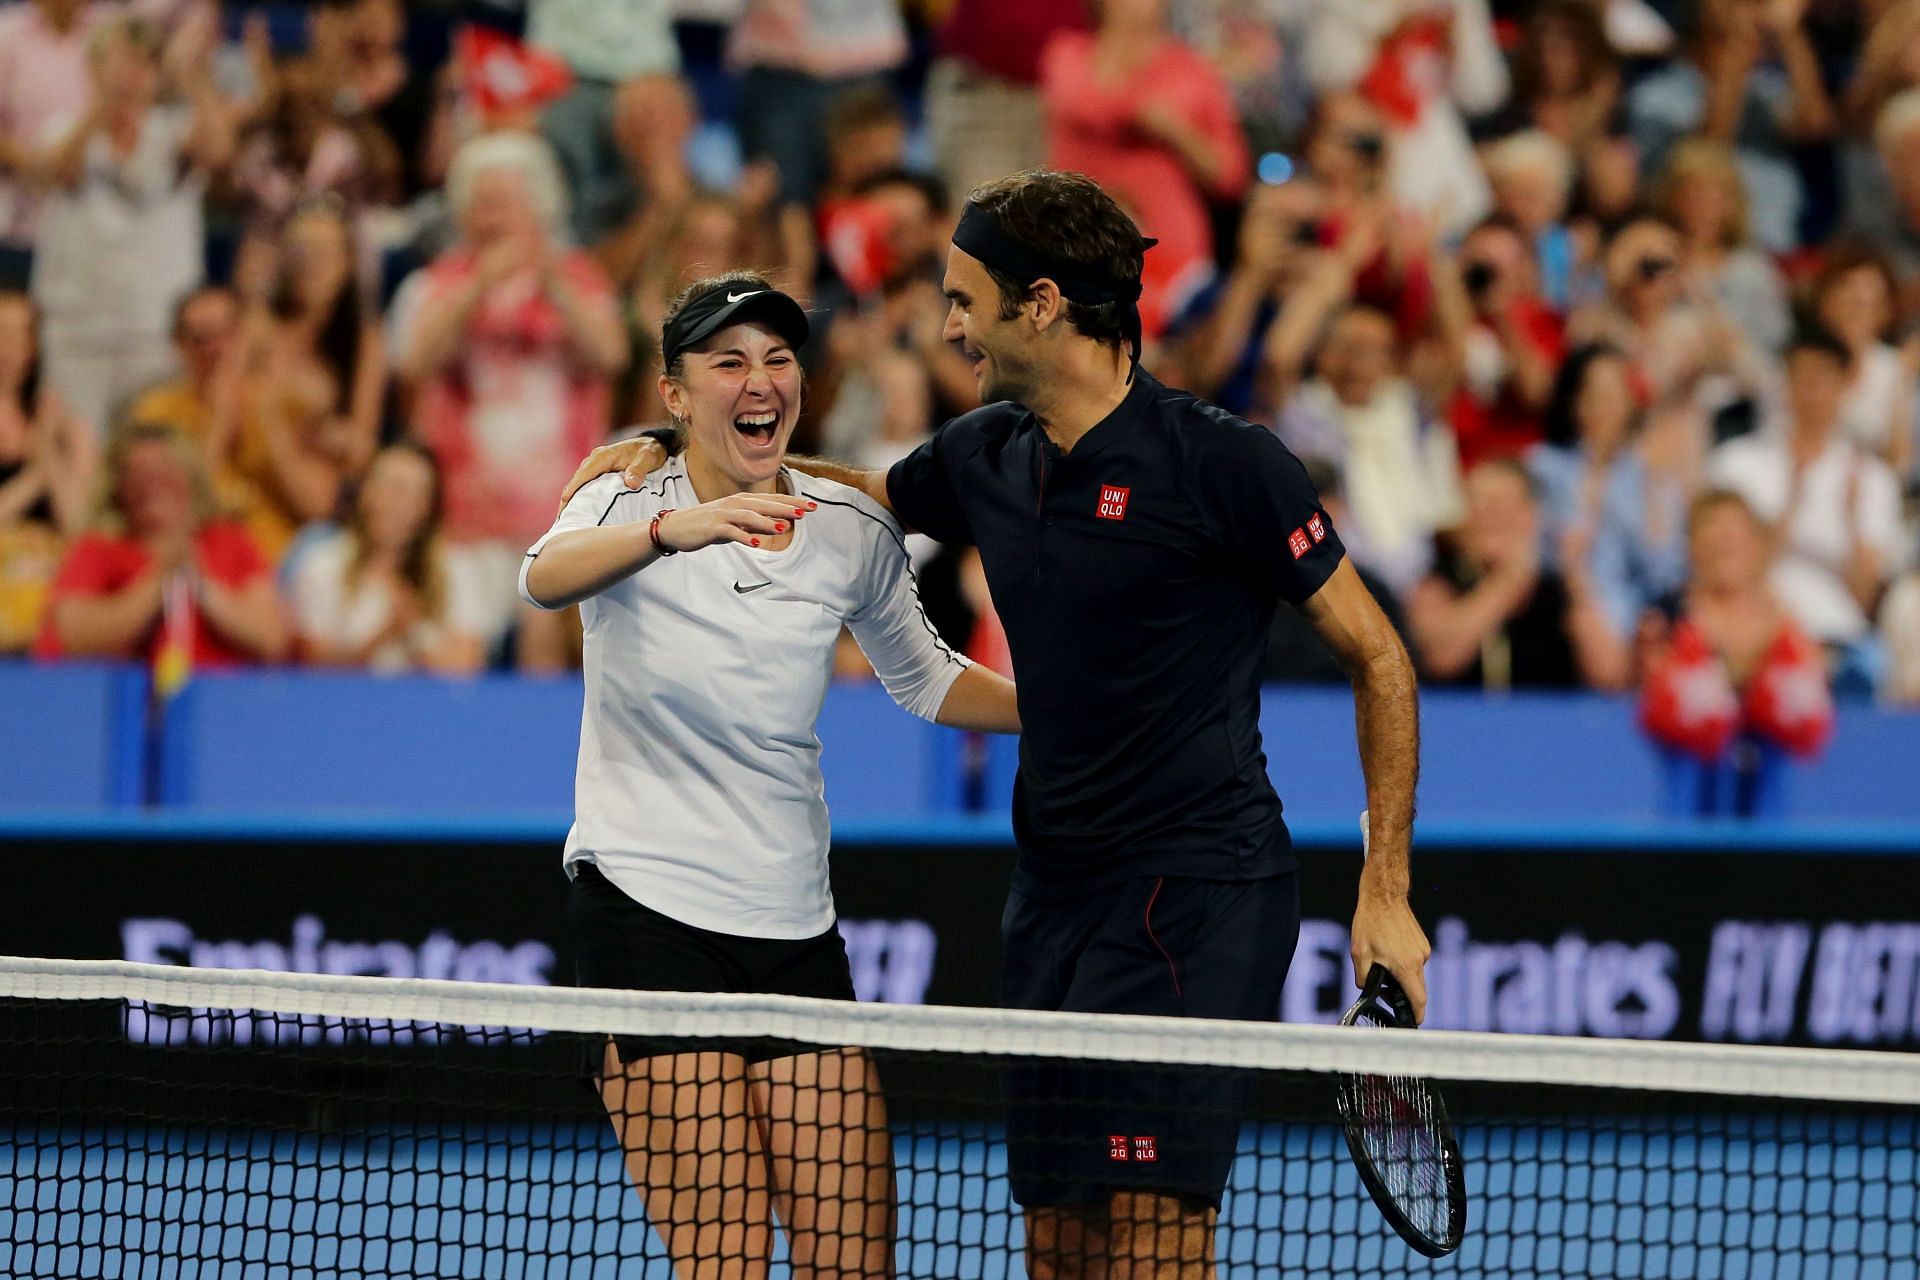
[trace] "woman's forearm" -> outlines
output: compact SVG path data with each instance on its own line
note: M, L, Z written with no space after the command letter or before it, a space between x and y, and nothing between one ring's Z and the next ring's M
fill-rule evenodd
M571 530L555 537L533 556L526 571L524 596L538 608L559 609L595 595L654 562L659 556L650 537L649 524L634 524Z
M289 646L288 631L271 585L264 578L241 588L229 588L202 578L198 597L201 612L213 629L236 648L249 655L270 662L284 658Z

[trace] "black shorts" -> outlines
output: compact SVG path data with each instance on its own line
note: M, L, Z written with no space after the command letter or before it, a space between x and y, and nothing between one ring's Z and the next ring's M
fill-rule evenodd
M1067 901L1038 900L1013 892L1004 915L1003 1003L1010 1008L1273 1021L1300 927L1296 876L1287 873L1247 883L1156 877L1131 880ZM1101 1203L1120 1190L1152 1191L1218 1207L1231 1168L1252 1084L1250 1071L1038 1060L1007 1070L1009 1174L1013 1196L1025 1207Z
M698 928L659 913L628 896L589 862L576 866L569 901L577 986L658 991L756 993L853 1000L855 996L845 945L836 927L812 938L793 940L744 937ZM615 1039L622 1062L661 1054L720 1050L760 1062L816 1048L785 1041L695 1040L623 1035ZM604 1064L604 1044L587 1045L585 1074L597 1078Z

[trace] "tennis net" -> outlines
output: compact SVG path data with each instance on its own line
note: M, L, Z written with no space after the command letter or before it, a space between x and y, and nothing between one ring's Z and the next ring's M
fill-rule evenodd
M1027 1227L1015 1196L1080 1205L1090 1175L1138 1220L1119 1224L1078 1208L1046 1214L1040 1260L1059 1274L1293 1276L1915 1277L1920 1059L1897 1055L843 1004L779 998L598 991L0 958L0 1275L19 1277L660 1277L697 1275L1025 1276ZM1358 1183L1334 1111L1335 1080L1357 1070L1441 1081L1466 1164L1470 1228L1457 1254L1429 1262L1392 1235ZM1207 1197L1175 1189L1223 1131L1234 1155L1214 1234L1190 1230ZM637 1067L594 1088L610 1035L634 1051Z

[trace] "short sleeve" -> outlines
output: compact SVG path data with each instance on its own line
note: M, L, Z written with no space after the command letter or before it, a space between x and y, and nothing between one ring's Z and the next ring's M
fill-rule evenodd
M1321 589L1345 555L1344 547L1301 463L1277 438L1259 427L1233 428L1223 445L1197 461L1201 500L1226 553L1289 603L1300 604Z
M518 576L519 595L535 608L548 608L529 594L527 578L530 565L547 543L560 534L580 529L623 524L650 517L660 504L659 490L653 478L640 490L629 490L619 473L597 477L575 493L546 532L529 548L522 560Z
M230 588L242 588L271 573L271 566L256 540L243 524L223 523L206 527L201 533L197 547L202 569L215 580Z
M934 629L921 604L904 540L897 529L876 519L867 531L859 601L847 624L889 694L905 710L924 719L934 720L953 683L971 662L951 649Z
M946 543L972 545L974 536L959 499L950 457L960 426L950 423L893 466L887 476L888 501L903 525Z

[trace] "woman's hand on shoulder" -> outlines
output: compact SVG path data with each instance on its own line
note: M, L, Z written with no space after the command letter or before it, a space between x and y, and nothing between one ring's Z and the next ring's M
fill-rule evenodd
M594 479L617 472L623 473L623 482L628 489L638 490L642 486L647 475L663 466L668 460L668 453L660 443L648 437L637 437L596 447L583 461L563 489L559 506L562 510L579 490Z
M758 547L763 539L785 534L789 526L818 506L807 499L777 495L738 493L690 508L671 511L658 521L657 532L659 541L673 551L689 551L730 541Z

